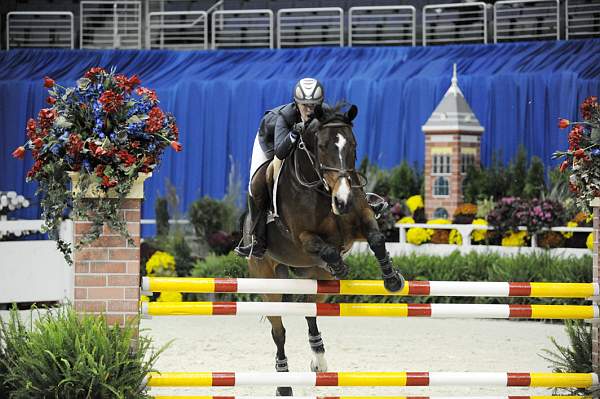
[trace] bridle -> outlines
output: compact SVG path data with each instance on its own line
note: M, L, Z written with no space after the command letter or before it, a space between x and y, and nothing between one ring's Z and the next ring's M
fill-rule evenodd
M351 188L363 188L367 183L367 179L365 175L354 168L346 168L342 158L340 168L322 164L320 161L317 150L314 155L307 147L301 134L298 144L298 149L304 152L307 156L318 179L311 182L306 181L299 171L298 156L294 156L294 166L296 178L301 185L307 188L313 189L325 195L330 196L331 190L323 176L323 171L332 171L338 173L338 179L347 178L352 182L354 174L364 181L351 184ZM318 132L325 128L340 127L352 127L352 124L340 121L334 122L327 122L319 126L315 133L315 149L318 149ZM325 191L321 190L320 186L324 186Z

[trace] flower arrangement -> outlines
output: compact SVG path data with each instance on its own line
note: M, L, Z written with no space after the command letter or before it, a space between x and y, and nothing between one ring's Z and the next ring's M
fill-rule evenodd
M589 250L593 250L593 246L594 238L593 231L591 234L590 232L586 240L586 246Z
M170 146L176 151L181 151L182 147L178 141L178 129L173 115L164 113L158 106L159 102L155 91L141 86L141 80L135 75L130 77L97 67L88 70L74 87L63 87L47 76L43 82L49 93L47 100L50 106L39 111L37 120L30 118L26 125L27 142L12 153L14 157L23 159L26 151L30 151L35 162L27 174L27 181L36 180L39 185L36 194L44 193L41 203L45 225L51 239L57 240L57 245L69 263L71 250L68 244L59 239L58 233L64 210L72 210L72 216L92 222L92 227L76 245L76 249L99 238L104 222L113 230L132 241L126 228L126 224L119 213L120 205L141 173L149 173L157 166L164 149ZM114 196L114 199L89 200L85 197L89 191L105 196ZM68 172L79 172L79 178L70 186Z
M450 231L448 242L449 244L462 245L462 235L460 234L458 230L454 229Z
M149 276L176 276L176 264L174 256L166 252L160 251L156 251L150 258L146 263L146 274Z
M517 230L519 226L525 226L530 234L538 233L544 229L563 224L564 210L561 204L555 201L534 199L527 201L521 199L517 197L507 197L501 199L496 206L488 215L487 219L490 225L504 235Z
M420 245L424 243L428 242L433 234L433 230L429 229L421 228L410 228L407 232L406 236L407 242L416 245Z
M558 127L563 128L571 127L568 137L568 151L556 151L553 155L553 159L566 158L559 167L562 172L569 171L569 190L576 195L576 202L580 209L589 213L589 204L592 199L600 196L600 109L596 96L590 96L579 106L584 121L572 122L566 119L559 119Z
M511 232L506 236L502 240L502 246L515 247L520 247L525 245L525 241L528 236L528 231L519 231L517 232Z
M454 212L453 217L453 224L469 224L473 221L476 216L478 210L477 205L469 203L465 203L458 206Z
M450 230L446 229L428 229L430 232L430 241L435 244L448 244L449 240ZM451 224L451 221L446 219L434 219L427 221L427 224Z
M14 211L18 209L25 208L29 207L30 203L23 195L17 195L16 191L12 191L4 192L0 191L0 218L7 215L9 213Z

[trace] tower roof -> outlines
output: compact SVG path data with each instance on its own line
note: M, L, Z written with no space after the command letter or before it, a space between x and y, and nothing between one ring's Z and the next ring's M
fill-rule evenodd
M456 132L475 133L480 134L485 130L480 124L476 116L471 109L458 85L456 68L456 64L453 65L453 76L451 81L451 85L438 105L422 129L426 133L439 133Z

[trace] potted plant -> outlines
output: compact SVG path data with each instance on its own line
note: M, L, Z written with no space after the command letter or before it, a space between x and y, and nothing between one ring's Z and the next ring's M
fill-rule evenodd
M126 225L119 212L121 202L129 195L135 184L146 177L158 164L163 151L170 146L176 151L181 151L182 147L178 141L178 129L173 115L164 113L158 106L159 102L155 91L140 86L141 80L135 75L130 77L97 67L88 70L74 87L63 87L47 76L43 85L50 90L47 100L50 106L39 111L37 120L30 118L26 125L27 141L13 152L14 157L22 159L27 151L31 152L34 162L33 167L27 172L27 181L36 180L39 185L35 195L42 194L41 205L45 226L50 238L56 240L58 249L63 253L67 262L72 263L70 246L59 238L58 231L66 211L71 211L71 217L91 222L91 228L74 247L78 248L99 238L104 223L131 241Z

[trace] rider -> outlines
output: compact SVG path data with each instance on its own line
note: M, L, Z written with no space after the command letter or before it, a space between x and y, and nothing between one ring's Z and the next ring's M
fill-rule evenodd
M304 127L304 123L310 119L316 105L328 107L324 102L324 90L322 85L318 80L311 78L304 78L296 83L293 93L293 102L275 108L266 112L261 121L254 143L251 165L249 191L249 208L251 220L251 232L253 239L249 245L243 246L239 245L234 249L235 253L241 256L253 256L259 258L263 256L266 250L266 220L269 203L266 199L264 193L253 192L253 178L257 171L273 160L273 170L278 171L282 161L292 152Z

